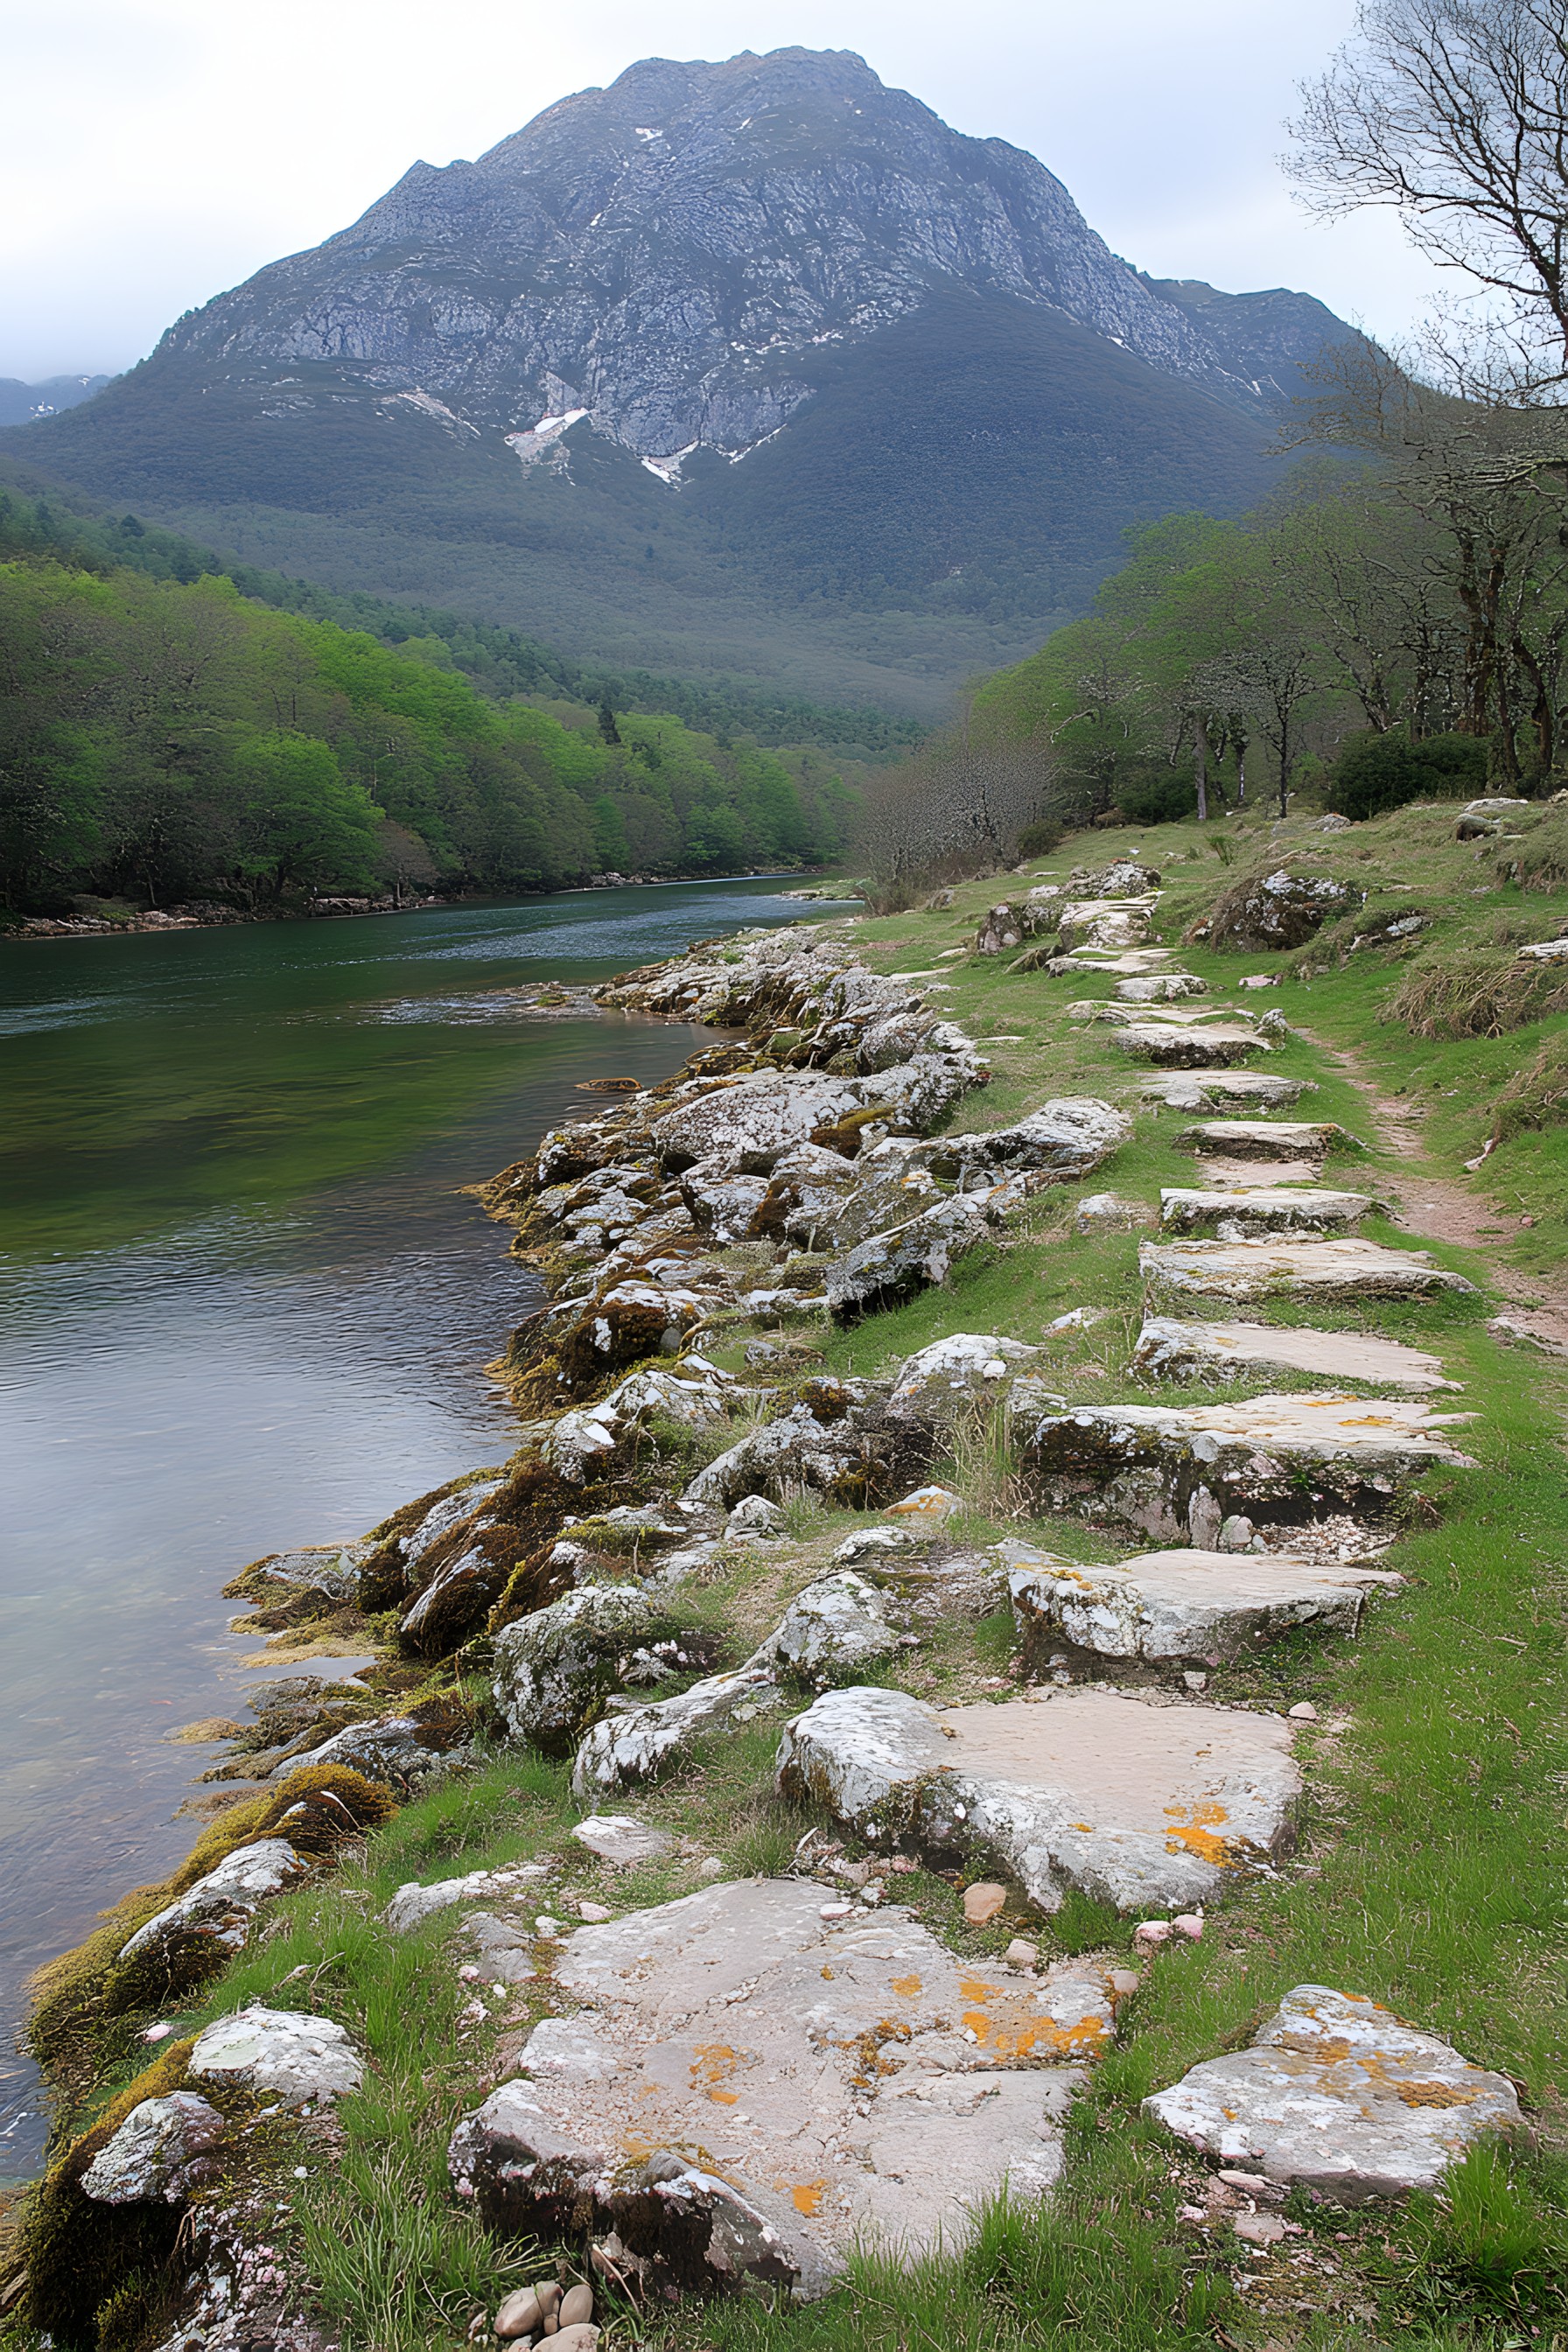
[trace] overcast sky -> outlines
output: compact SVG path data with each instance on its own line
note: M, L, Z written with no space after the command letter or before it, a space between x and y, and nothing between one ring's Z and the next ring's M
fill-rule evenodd
M1314 292L1379 336L1398 336L1420 312L1432 278L1385 216L1324 228L1293 205L1277 162L1297 80L1321 68L1351 25L1353 0L0 0L6 76L5 133L0 151L0 376L118 370L146 353L168 322L281 255L311 246L355 217L418 157L436 164L479 154L567 92L608 81L642 54L709 58L795 44L858 49L885 81L909 89L963 132L1008 138L1055 170L1114 249L1155 275L1204 278L1233 292L1281 284Z

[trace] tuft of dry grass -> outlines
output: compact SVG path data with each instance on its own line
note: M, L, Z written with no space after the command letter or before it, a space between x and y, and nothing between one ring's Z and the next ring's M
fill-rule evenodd
M1542 1043L1533 1060L1510 1078L1497 1097L1490 1139L1500 1144L1526 1129L1539 1129L1568 1119L1568 1035L1559 1034Z
M1568 1009L1568 970L1521 961L1510 952L1473 949L1433 956L1415 965L1391 1002L1390 1015L1415 1036L1432 1040L1501 1036L1530 1023Z

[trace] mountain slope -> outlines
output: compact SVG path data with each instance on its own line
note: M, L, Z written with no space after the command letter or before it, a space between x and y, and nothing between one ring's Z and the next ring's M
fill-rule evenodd
M1045 167L1001 141L964 138L848 53L791 49L711 64L644 60L606 89L568 98L473 163L415 167L357 222L313 251L280 261L172 328L151 360L86 406L16 436L35 468L218 538L245 556L382 592L454 599L581 653L775 676L799 688L928 701L980 662L1005 658L1084 601L1131 523L1180 503L1236 510L1258 494L1279 403L1338 322L1306 297L1240 297L1144 278L1111 254Z

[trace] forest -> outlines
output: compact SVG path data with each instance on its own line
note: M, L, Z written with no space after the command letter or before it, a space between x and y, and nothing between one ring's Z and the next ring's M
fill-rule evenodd
M606 687L595 707L571 695L583 683L530 665L526 640L495 648L488 632L407 635L395 646L371 631L259 601L220 572L171 577L176 563L116 563L100 538L70 561L47 517L9 500L0 526L9 536L0 565L0 901L11 912L68 912L79 899L268 913L325 893L515 892L555 888L607 869L671 877L817 866L841 850L854 798L826 751L810 744L777 751L718 719L710 733L668 712L617 710Z

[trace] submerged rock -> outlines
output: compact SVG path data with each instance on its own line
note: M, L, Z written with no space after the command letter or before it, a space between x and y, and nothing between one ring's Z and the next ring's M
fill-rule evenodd
M1508 2076L1475 2066L1440 2039L1407 2025L1378 2002L1321 1986L1302 1985L1289 1992L1248 2048L1201 2063L1174 2085L1145 2098L1143 2110L1185 2141L1223 2163L1244 2166L1279 2184L1300 2185L1345 2206L1437 2189L1446 2171L1479 2139L1522 2126L1517 2095Z
M1208 1707L1163 1705L1100 1687L1064 1689L1027 1701L938 1709L901 1691L862 1686L826 1693L786 1727L779 1754L781 1792L824 1807L874 1844L906 1837L924 1850L994 1858L1042 1910L1056 1911L1071 1887L1119 1907L1188 1906L1215 1898L1249 1864L1272 1862L1291 1847L1300 1787L1288 1727L1278 1717Z
M892 1907L825 1923L819 1888L796 1881L732 1882L569 1937L555 1978L577 2014L542 2022L521 2054L522 2079L504 2084L457 2128L449 2156L454 2181L490 2229L510 2234L610 2226L647 2285L774 2287L806 2301L826 2294L860 2242L905 2263L965 2244L981 2205L1006 2191L1024 2200L1047 2191L1061 2172L1061 2126L1086 2061L1110 2044L1112 2004L1105 1978L1085 1961L1024 1983L961 1963L907 1912Z

